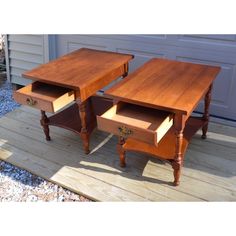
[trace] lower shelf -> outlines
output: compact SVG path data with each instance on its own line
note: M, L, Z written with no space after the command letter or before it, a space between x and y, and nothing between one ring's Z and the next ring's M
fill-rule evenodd
M81 128L81 122L78 105L76 103L48 118L49 119L47 123L49 125L57 126L66 129L70 130L79 134L80 134ZM89 133L91 133L97 125L96 120L96 115L100 115L110 108L113 104L112 100L106 98L101 96L93 96L88 99L88 101L86 105L86 119L87 129Z
M174 159L175 153L175 141L176 139L175 134L173 126L165 135L159 143L158 147L151 145L145 143L134 139L127 139L123 147L124 150L136 151L149 154L150 155L152 155L161 159L170 160ZM187 121L184 132L184 136L183 141L182 150L183 156L185 153L188 145L192 137L205 123L206 122L201 119L202 118L190 117Z

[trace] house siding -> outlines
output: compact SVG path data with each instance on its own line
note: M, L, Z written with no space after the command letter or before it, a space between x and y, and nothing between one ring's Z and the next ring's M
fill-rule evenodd
M8 35L6 39L7 41L7 52L8 80L15 84L26 85L30 83L31 81L22 77L22 73L26 71L34 68L43 63L47 62L49 57L48 52L47 36L43 35Z

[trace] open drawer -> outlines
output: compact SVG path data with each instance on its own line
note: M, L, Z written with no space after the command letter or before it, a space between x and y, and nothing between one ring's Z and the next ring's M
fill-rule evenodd
M66 106L66 105L75 100L75 98L74 91L70 90L70 89L57 86L43 83L41 82L35 82L18 90L13 93L13 96L16 101L21 104L26 105L48 112L55 112Z
M98 129L121 136L125 138L131 138L139 140L157 146L160 141L170 128L173 124L173 115L167 112L154 109L131 104L122 102L119 102L101 116L97 116Z

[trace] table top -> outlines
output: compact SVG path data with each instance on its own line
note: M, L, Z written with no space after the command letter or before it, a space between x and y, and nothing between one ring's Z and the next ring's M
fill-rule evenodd
M134 57L131 55L118 53L84 48L75 51L58 58L40 66L32 70L28 71L23 74L24 77L34 80L57 85L70 88L76 90L80 90L81 94L85 88L89 89L84 96L84 100L89 93L95 93L97 88L100 89L105 86L110 82L107 76L114 72L113 71L118 69L132 59ZM104 86L100 81L104 80ZM110 76L113 80L112 76Z
M128 76L121 82L106 91L106 95L114 99L140 105L173 112L188 115L193 111L203 96L205 94L220 70L220 67L205 65L169 60L165 59L153 58Z

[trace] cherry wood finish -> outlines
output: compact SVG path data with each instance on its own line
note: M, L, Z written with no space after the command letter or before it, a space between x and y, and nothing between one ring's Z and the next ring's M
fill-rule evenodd
M50 141L51 139L50 135L49 134L49 128L48 123L49 125L49 120L47 116L46 115L45 111L42 111L41 109L41 118L40 122L43 128L46 138L47 141Z
M183 114L189 116L197 105L202 97L207 91L213 80L220 70L220 67L196 64L163 59L153 58L128 76L125 80L114 86L106 92L107 95L114 99L154 108Z
M40 109L42 114L41 123L47 140L51 140L49 133L49 125L53 125L68 129L80 134L86 155L89 151L89 137L91 133L96 126L96 115L100 114L112 106L112 101L105 98L100 98L97 96L93 96L98 90L104 87L114 80L121 76L125 77L128 73L128 63L133 57L132 55L82 48L52 61L51 61L23 74L24 77L37 81L23 89L29 91L27 95L30 97L29 102L26 101L24 95L18 90L15 94L20 97L18 101L23 104L30 105L37 97L37 100L33 107ZM46 116L45 111L54 112L66 106L70 102L64 100L68 92L76 103L65 109L49 117ZM53 95L53 90L57 96L59 91L64 91L60 105L54 109L53 102L48 98L54 96L56 100L59 97ZM37 95L35 95L35 90L29 89L36 85L34 83L39 83L44 85L43 91L44 90L48 91L46 95L41 91L37 91ZM38 101L42 96L45 103L41 104Z
M127 137L137 139L144 142L157 146L160 141L165 134L170 128L173 124L173 115L169 113L164 111L160 111L140 106L127 103L119 102L102 115L97 117L98 128L102 129L107 132L108 132L127 138Z
M170 129L159 143L158 148L157 147L135 139L128 138L123 146L124 150L128 150L137 151L154 156L157 156L159 159L171 161L175 158L175 154L176 148L175 146L176 142L176 138L175 129L173 125L171 129ZM186 120L185 128L183 134L183 139L182 143L181 152L184 155L187 149L189 143L192 137L205 123L201 118L193 117L189 117L187 121Z
M125 154L127 150L137 151L150 154L161 159L168 160L171 164L174 171L174 185L177 186L180 182L181 169L183 165L184 155L191 138L201 127L203 131L202 138L206 138L206 134L209 120L209 110L211 95L212 84L220 69L219 67L182 62L153 58L131 74L123 81L109 89L106 93L108 97L112 98L117 102L121 101L151 108L161 112L165 111L173 113L174 121L173 125L161 140L157 146L143 142L136 138L130 137L119 137L119 141L117 145L118 152L120 156L120 166L125 167ZM202 118L190 117L192 112L200 101L203 96L205 96L205 110ZM142 108L139 112L142 113Z
M121 136L120 135L118 141L117 146L117 150L119 154L120 160L120 166L122 167L126 167L125 156L125 148L124 150L123 145L125 145L125 138Z
M53 113L56 112L75 100L75 98L74 91L70 89L38 82L35 82L18 90L13 93L13 96L16 101L21 104L26 105L42 110Z
M204 99L205 104L203 117L202 117L205 122L206 120L206 124L202 127L202 139L206 139L206 135L208 128L209 114L209 110L211 98L212 88L213 87L212 84L209 88L205 97L205 101Z
M131 55L118 53L84 48L65 55L57 59L53 60L48 63L42 65L30 71L25 72L23 75L26 78L43 82L50 84L56 85L73 89L76 93L76 98L82 102L91 96L97 91L105 86L120 76L126 76L128 72L128 62L134 57Z

